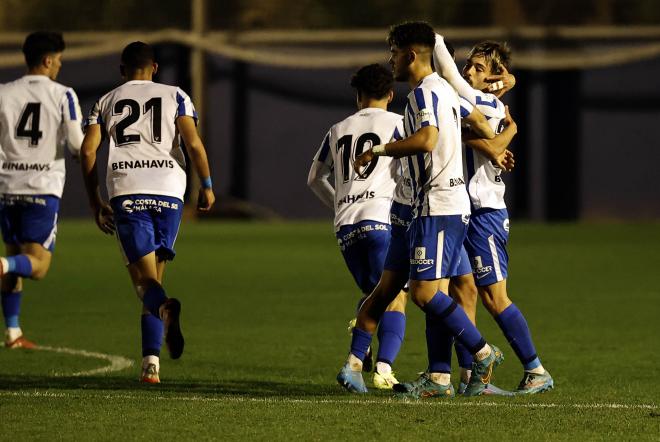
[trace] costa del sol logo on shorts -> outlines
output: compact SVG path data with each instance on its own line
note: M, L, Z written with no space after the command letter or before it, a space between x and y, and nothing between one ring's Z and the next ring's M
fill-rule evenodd
M133 206L134 202L132 200L128 199L122 202L122 208L125 212L129 213L133 213Z
M426 250L425 247L416 247L415 250L415 259L425 259Z

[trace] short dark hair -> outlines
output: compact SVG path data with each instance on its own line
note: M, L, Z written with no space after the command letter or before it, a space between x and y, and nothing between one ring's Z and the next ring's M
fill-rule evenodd
M401 48L405 47L409 47L413 45L421 45L433 49L435 45L435 33L432 27L427 22L406 22L391 27L389 34L387 38L387 43L391 46L395 45Z
M492 73L497 74L502 73L501 66L505 67L508 72L511 68L511 50L506 42L488 41L483 41L472 48L468 55L468 60L474 56L482 56L489 65L489 67Z
M23 45L22 50L24 54L26 63L29 68L33 68L39 66L46 55L61 52L63 52L65 48L65 44L61 33L55 32L40 31L29 34L26 38Z
M381 99L386 97L389 92L393 89L394 78L391 70L379 64L370 64L359 69L351 78L350 85L357 90L361 97L364 96L375 99Z
M154 63L155 59L153 48L149 44L139 41L128 44L123 50L121 56L121 63L127 70L134 70L144 68Z

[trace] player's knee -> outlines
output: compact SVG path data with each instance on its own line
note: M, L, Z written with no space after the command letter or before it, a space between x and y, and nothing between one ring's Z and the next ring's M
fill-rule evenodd
M397 311L405 314L405 309L407 301L407 294L402 291L397 296L389 305L385 311Z

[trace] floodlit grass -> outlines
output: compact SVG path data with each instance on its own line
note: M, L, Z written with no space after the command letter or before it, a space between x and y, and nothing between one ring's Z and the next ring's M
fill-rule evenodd
M441 401L403 402L381 392L359 397L344 393L333 380L348 351L349 337L346 328L358 295L336 245L330 223L184 223L177 245L178 257L166 270L165 289L183 302L182 324L187 346L182 360L170 361L163 350L160 386L146 386L138 384L140 352L140 308L113 237L104 237L90 222L62 222L51 272L43 282L26 282L21 324L28 337L41 344L123 356L135 360L133 367L104 375L71 376L75 373L108 365L101 360L50 352L0 349L0 439L210 439L421 440L510 439L529 440L660 439L660 358L658 354L660 295L656 279L660 265L660 224L558 225L512 225L509 292L527 318L542 361L555 377L556 391L534 397L457 399ZM404 348L395 366L400 379L413 379L426 365L423 316L411 305ZM486 338L503 349L508 359L496 372L493 381L501 387L514 388L521 377L520 365L494 322L480 306L477 322Z

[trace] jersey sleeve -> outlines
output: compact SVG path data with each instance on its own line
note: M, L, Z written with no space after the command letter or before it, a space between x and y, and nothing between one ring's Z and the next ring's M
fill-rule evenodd
M100 100L97 100L91 110L88 116L84 122L84 126L86 127L90 125L102 125L103 121L101 113Z
M410 107L413 113L414 125L414 132L416 132L422 128L428 126L432 126L439 127L437 112L438 97L434 92L429 89L421 87L417 87L413 92L412 96L410 99Z
M404 132L403 119L401 119L397 124L395 127L393 134L390 140L390 142L398 141L403 139L404 137Z
M83 138L82 127L82 115L77 97L73 89L69 88L65 94L62 105L63 127L68 147L71 153L77 156L80 150Z
M66 122L77 121L80 125L82 122L82 116L79 103L78 98L74 90L70 88L68 88L65 93L61 104L61 108L63 119Z
M323 163L329 167L332 167L334 162L332 155L330 151L330 131L328 131L321 144L321 145L314 158L314 160Z
M177 105L176 118L183 116L187 116L192 117L195 121L196 125L198 121L198 114L189 96L179 88L177 88L176 97Z
M460 110L460 114L461 118L465 118L471 114L474 108L474 107L468 100L461 96L459 96Z
M459 71L453 58L450 54L446 46L443 36L436 34L435 46L433 53L433 61L436 71L449 82L459 95L465 98L475 106L476 92L462 76Z

